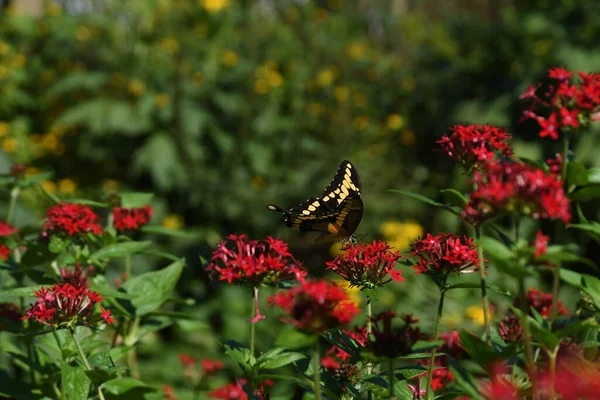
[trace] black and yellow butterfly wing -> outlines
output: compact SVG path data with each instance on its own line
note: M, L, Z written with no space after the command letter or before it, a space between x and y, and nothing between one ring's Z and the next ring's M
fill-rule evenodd
M355 232L361 220L363 212L363 205L361 197L361 187L359 175L355 167L348 161L342 161L332 181L323 192L320 197L311 198L300 204L288 210L272 204L266 207L271 210L281 212L288 227L297 228L301 231L313 231L328 232L338 236L349 237Z

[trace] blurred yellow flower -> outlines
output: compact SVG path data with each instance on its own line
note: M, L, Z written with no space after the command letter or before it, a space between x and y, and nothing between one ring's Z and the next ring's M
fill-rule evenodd
M145 83L137 79L133 79L129 81L128 86L128 90L131 95L136 96L136 97L141 95L144 92L145 88Z
M314 19L319 22L322 22L326 20L328 16L328 12L326 9L320 8L314 12Z
M12 58L10 62L10 66L13 68L19 69L24 67L27 61L27 60L26 56L20 53L19 54L15 54Z
M337 77L337 69L334 67L327 67L319 72L317 76L317 84L322 87L327 87L331 86Z
M408 76L403 79L401 83L404 89L407 91L411 92L415 90L417 83L416 79L414 77L410 76Z
M183 227L184 223L183 217L181 215L175 214L169 214L163 218L161 222L161 226L168 229L178 229L182 227Z
M343 289L350 298L351 302L355 304L359 308L362 301L363 295L358 287L350 287L349 282L341 279L336 279L335 282L339 287Z
M333 257L337 256L340 251L342 247L342 246L341 242L337 241L333 243L330 248L330 253L332 257Z
M477 325L482 326L485 324L484 317L483 307L480 305L476 305L469 307L465 312L465 316L469 319L470 319ZM489 316L490 320L493 319L493 313L490 309Z
M405 145L406 146L410 146L414 145L416 141L416 137L412 131L406 130L401 133L400 140L401 144Z
M360 115L362 116L358 116L353 119L353 127L358 130L364 130L368 128L369 126L369 117L365 115Z
M280 72L275 70L270 70L272 71L269 71L267 76L267 80L270 86L274 88L280 87L283 83L284 81L283 77Z
M264 178L260 176L254 176L251 180L251 185L254 189L259 190L263 190L266 184L266 183Z
M350 91L348 87L344 86L337 86L334 90L334 95L336 98L338 102L342 102L346 101L349 97L350 95Z
M191 79L194 85L199 86L204 82L204 76L202 72L194 72L191 77Z
M75 36L76 40L83 42L88 41L91 37L92 32L91 31L89 27L85 26L81 26L76 29Z
M56 135L49 133L48 134L42 135L40 139L39 146L43 149L49 151L54 151L58 149L59 145L59 139Z
M0 80L5 78L8 73L8 69L5 66L1 65L0 66Z
M10 50L10 45L3 41L0 41L0 56L3 56L7 54Z
M397 250L403 250L409 247L410 244L417 238L422 236L424 232L422 226L416 222L408 221L409 222L389 221L381 224L380 231L390 246Z
M0 121L0 137L3 137L7 135L10 131L10 124L6 122L2 121Z
M65 127L61 125L53 125L48 133L54 135L58 137L63 137L66 131Z
M47 191L53 194L56 193L57 188L55 183L53 181L49 180L45 180L41 182L41 186Z
M47 7L46 10L46 14L49 16L57 16L62 14L62 6L54 2L50 2Z
M158 46L163 49L169 52L173 53L177 52L180 48L180 44L178 40L174 37L164 37L159 43L158 41Z
M350 59L355 60L359 60L363 58L365 54L365 46L362 44L358 42L353 42L348 48L347 52Z
M39 168L35 167L29 167L26 169L25 176L27 176L28 177L38 175L41 171Z
M230 67L235 67L238 63L238 56L235 52L230 49L225 49L222 55L222 63L227 66Z
M160 108L164 108L168 106L170 102L170 96L167 94L163 93L155 96L155 102L156 106Z
M119 187L119 185L118 181L112 179L108 179L103 182L103 190L108 193L117 191Z
M362 93L355 93L353 97L353 102L356 107L363 107L367 105L368 103L368 98L366 94Z
M212 13L216 13L229 6L230 0L200 0L201 5L204 7L207 12Z
M17 139L12 137L8 137L3 140L2 145L3 150L8 153L12 153L16 152L17 148Z
M264 94L268 93L269 89L269 86L266 80L262 79L259 79L255 81L254 86L254 91L259 94Z
M312 102L308 104L308 111L311 116L315 116L316 117L321 115L324 114L325 110L326 110L324 105L320 103L314 102Z
M404 121L403 117L398 114L391 114L387 117L386 124L388 128L393 130L397 130L401 129L404 125Z
M77 186L76 182L73 179L69 178L65 178L58 181L58 189L61 193L68 194L72 194L76 191Z
M464 320L462 316L460 314L456 313L447 313L449 314L444 314L443 318L444 324L447 328L452 329L453 329L463 324Z

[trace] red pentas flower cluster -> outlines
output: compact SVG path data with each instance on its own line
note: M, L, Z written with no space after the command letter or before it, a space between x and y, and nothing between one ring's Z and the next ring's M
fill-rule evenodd
M600 392L600 364L597 362L590 362L576 356L570 355L559 357L557 363L556 374L554 379L550 371L544 371L538 372L535 382L537 391L541 398L549 398L550 394L554 393L559 395L561 399L597 399Z
M381 312L371 318L373 324L371 340L367 342L367 346L375 356L393 358L410 354L413 346L418 341L427 338L420 330L420 328L412 326L419 322L419 319L413 318L411 314L407 314L401 317L404 323L401 327L397 328L392 327L392 321L395 316L395 312Z
M113 215L114 227L119 231L137 230L149 223L154 211L149 204L145 206L140 208L119 208L117 207L113 208Z
M469 169L483 166L493 162L496 155L500 155L504 157L510 157L513 153L512 147L505 141L512 137L503 129L488 125L458 125L450 128L451 134L437 141L445 152L453 159Z
M96 221L100 218L86 205L61 202L51 207L46 210L45 221L41 232L44 237L55 234L64 234L71 236L88 233L99 234L103 233L101 226Z
M229 283L233 283L245 285L255 288L263 284L273 284L284 280L295 279L301 279L306 276L306 271L288 250L287 243L269 236L266 240L252 240L244 234L236 235L231 234L219 244L218 248L214 251L211 261L205 269L220 280L225 280Z
M472 239L465 237L461 237L448 233L442 233L435 236L427 234L425 238L415 241L411 246L410 256L414 257L418 257L418 264L413 266L417 271L417 274L424 272L439 275L437 274L445 275L453 273L463 273L472 272L479 267L478 256L475 245Z
M557 175L547 173L542 170L517 161L504 161L488 165L484 170L475 172L472 181L476 189L471 195L469 200L464 209L462 216L474 224L478 224L502 212L518 212L536 219L559 219L566 223L571 220L570 207L570 202L563 189L563 183Z
M246 390L250 391L250 389L246 387L247 380L245 378L241 378L232 383L214 390L208 395L209 397L222 400L248 400L248 395ZM258 387L254 389L252 398L261 400L269 398L265 391L265 386L270 386L274 383L269 380L260 383Z
M509 311L503 320L499 324L498 332L500 336L505 343L518 343L522 340L523 336L523 329L521 325L521 321L519 317L511 311Z
M461 345L459 335L457 331L453 331L449 332L444 332L439 335L439 339L445 342L437 348L436 352L439 354L444 354L446 355L436 357L434 364L437 367L434 370L431 385L433 390L436 391L445 387L455 380L455 378L449 367L451 359L456 360L462 360L468 358L468 354ZM425 359L419 359L416 363L423 365L428 365L429 361Z
M9 224L5 222L0 222L0 237L7 237L19 231L19 229L14 227ZM12 253L12 250L4 243L0 245L0 260L7 260Z
M401 276L401 271L395 269L394 267L400 256L398 252L391 252L391 246L382 241L373 241L373 244L350 244L344 247L334 260L326 263L328 269L332 270L351 284L349 285L359 287L362 289L374 289L388 283L393 280L400 282L405 279Z
M528 310L532 308L536 310L541 316L548 318L551 316L552 304L553 297L551 293L546 293L538 289L533 288L528 290L526 296L527 306ZM568 311L562 302L558 301L558 315L568 315ZM520 304L520 300L518 298L515 302L515 308Z
M329 370L334 371L339 369L351 359L351 355L339 346L333 345L321 359L321 365ZM343 333L354 340L359 346L364 347L367 340L367 335L366 326L356 327L352 330L342 330Z
M66 267L62 267L60 270L61 278L64 283L69 283L74 286L89 286L89 281L88 277L94 270L94 266L89 266L85 269L78 264L75 264L71 270Z
M269 305L274 305L281 308L288 316L281 319L285 322L292 323L297 329L317 334L322 334L328 330L337 328L347 325L360 311L345 291L334 283L325 281L317 281L301 280L299 285L269 298Z
M531 86L519 98L531 100L530 108L523 113L524 120L530 118L536 120L541 129L539 135L541 137L549 137L557 141L561 129L573 129L590 122L600 120L600 73L588 74L581 72L577 74L579 78L577 84L572 84L571 80L574 74L562 68L551 68L549 72L549 77L553 82L541 96L537 93L541 84Z
M61 285L57 284L48 289L42 287L39 291L33 292L38 299L34 305L26 311L26 315L22 319L33 319L45 325L55 328L62 325L72 326L81 323L87 324L97 322L89 320L92 317L94 305L101 302L103 298L96 292L92 291L87 286L75 286L69 283ZM101 314L101 318L109 325L115 321L110 314L110 310L105 310L100 306Z
M511 372L507 365L501 363L497 363L488 368L489 370L490 379L480 380L478 383L479 390L485 399L494 400L517 400L522 398L520 391L519 385L511 379Z

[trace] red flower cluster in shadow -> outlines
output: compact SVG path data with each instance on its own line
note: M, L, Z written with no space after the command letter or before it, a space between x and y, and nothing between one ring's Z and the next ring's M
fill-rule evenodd
M328 330L345 326L360 312L349 296L344 290L333 283L325 281L312 281L302 280L299 285L269 298L269 305L274 305L281 308L288 316L281 319L285 322L292 323L297 329L317 334L321 334Z
M88 233L99 234L103 233L101 226L96 222L99 217L87 205L67 203L62 202L50 207L46 210L45 221L42 230L42 235L46 237L53 234L65 234L71 236Z
M119 208L117 207L113 208L113 215L114 227L121 232L131 230L137 230L149 223L154 211L149 204L140 208Z
M88 277L94 270L94 266L89 266L86 270L78 264L75 264L73 269L67 269L65 266L60 269L61 278L64 283L69 283L74 286L89 286L89 281Z
M489 164L485 169L475 172L472 181L476 189L471 195L468 203L463 212L463 217L474 224L478 224L502 212L517 212L538 219L559 219L566 223L571 220L570 207L570 202L563 189L563 183L555 174L548 174L542 170L520 162L512 161L503 161L495 164Z
M527 306L528 310L531 308L535 309L539 314L548 319L551 315L553 297L551 293L546 293L538 289L533 288L528 290L526 296ZM568 315L568 311L562 302L558 301L558 315ZM515 307L519 307L520 302L519 298L515 302Z
M536 379L536 385L537 391L542 397L545 395L549 396L553 389L556 394L560 395L562 399L597 399L600 392L600 364L587 361L574 355L559 356L557 363L554 389L552 386L552 377L550 371L544 371L538 372Z
M327 369L333 371L340 369L342 366L350 360L352 354L350 354L338 346L333 345L321 359L321 365ZM342 330L343 333L355 341L361 347L365 346L367 339L366 327L356 327L352 330Z
M490 379L484 379L479 381L477 385L483 397L490 400L516 400L522 398L521 392L518 384L511 379L511 374L508 366L502 363L496 363L488 368Z
M217 276L219 280L225 280L229 283L243 284L255 288L263 284L274 284L285 280L296 279L303 279L306 275L306 271L288 250L288 245L283 241L270 237L265 240L251 240L246 234L238 235L231 234L223 241L213 253L212 259L206 268L213 276Z
M208 395L209 397L222 400L248 400L249 398L246 390L250 391L252 389L246 387L247 380L245 378L241 378L232 383L214 390ZM260 383L257 388L253 391L253 399L265 400L269 397L265 392L265 386L270 386L274 383L270 380L267 380Z
M451 134L448 136L444 136L437 142L450 157L468 169L475 168L494 162L494 159L497 154L507 158L513 156L513 148L505 141L512 137L503 129L488 125L458 125L450 128Z
M5 222L1 222L0 220L0 237L6 237L11 235L19 231L20 230Z
M436 391L447 386L456 379L453 374L449 369L450 359L457 360L468 359L468 354L461 345L458 332L456 331L449 332L444 332L439 335L439 339L445 342L435 350L437 353L446 355L436 357L434 364L436 368L434 370L431 385L432 389ZM429 359L419 359L416 363L423 365L429 365Z
M38 299L34 305L26 311L26 315L21 319L33 319L45 325L53 327L57 327L62 324L70 326L80 323L89 324L97 321L89 321L93 313L93 308L96 303L100 303L103 298L97 293L84 286L75 286L69 283L61 285L57 284L48 289L42 287L39 291L35 291L34 294ZM110 314L110 310L105 310L100 306L101 314L101 318L109 325L115 321Z
M400 282L405 279L401 276L401 271L395 269L394 267L400 256L398 252L391 252L391 246L382 241L373 241L373 244L350 244L344 247L334 260L326 263L328 269L332 270L337 274L350 283L350 286L356 286L362 288L374 289L380 287L393 280Z
M466 237L462 237L447 233L443 233L433 236L428 233L425 238L415 241L411 246L410 256L414 257L418 257L418 265L412 266L417 270L417 274L424 272L435 274L445 275L453 273L460 273L473 272L479 266L477 250L473 240ZM473 266L475 268L467 271L465 271Z
M520 319L516 314L511 311L509 311L502 321L499 323L499 327L498 331L499 335L505 343L509 343L516 344L522 340L523 336L523 330Z
M590 74L579 72L578 76L579 80L578 84L571 84L573 73L562 68L551 68L548 77L554 81L540 97L537 93L541 84L531 86L519 98L531 100L531 105L523 114L524 119L535 119L541 129L539 135L541 137L549 137L555 140L559 139L559 131L563 128L572 129L593 121L600 120L600 74L596 73ZM538 109L542 109L544 116L539 114ZM549 115L544 111L549 109Z
M392 328L392 320L395 316L395 312L380 312L371 318L373 324L371 340L367 342L366 346L375 356L393 358L410 354L413 346L417 341L427 338L420 330L420 328L412 326L419 322L419 319L413 318L411 314L407 314L401 317L404 323L400 328Z

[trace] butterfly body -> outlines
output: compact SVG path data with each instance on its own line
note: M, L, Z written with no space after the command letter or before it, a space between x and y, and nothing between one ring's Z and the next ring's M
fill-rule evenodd
M298 229L303 232L308 231L328 232L339 237L350 238L359 225L363 212L363 205L361 197L361 187L359 175L355 167L348 161L342 161L332 181L319 197L310 198L302 203L288 210L273 204L268 205L267 209L282 213L286 226Z

